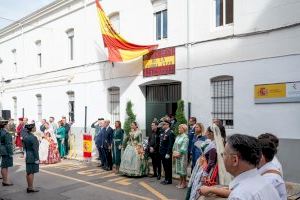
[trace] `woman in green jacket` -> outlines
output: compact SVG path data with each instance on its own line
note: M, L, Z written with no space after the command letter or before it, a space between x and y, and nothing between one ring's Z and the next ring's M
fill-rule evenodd
M1 165L1 173L3 180L2 185L5 186L12 186L13 184L8 182L8 167L12 167L13 165L13 154L12 135L6 131L6 126L8 123L9 122L5 120L1 120L3 121L0 121L0 145Z
M115 124L115 129L113 133L113 164L115 165L116 173L119 173L119 169L121 161L121 153L122 145L123 141L124 133L123 129L121 129L121 123L120 121L116 121Z
M37 137L33 135L33 131L34 133L36 131L35 124L26 124L25 127L28 131L27 137L23 138L24 145L24 149L26 152L26 177L28 186L27 189L27 193L39 192L39 190L33 188L33 184L34 176L35 173L39 172L39 143Z

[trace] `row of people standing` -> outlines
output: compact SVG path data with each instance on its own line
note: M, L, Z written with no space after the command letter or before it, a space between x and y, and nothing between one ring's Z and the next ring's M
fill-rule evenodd
M35 128L35 135L37 135L40 142L40 155L41 163L46 164L52 164L60 161L60 158L65 158L69 151L69 133L71 124L66 122L66 117L63 116L61 120L56 124L54 120L54 117L50 117L48 122L44 118L42 121L38 131ZM17 148L18 146L20 150L23 154L23 139L27 134L28 130L24 128L28 123L28 118L19 118L19 123L16 129L16 138L15 143ZM34 121L31 122L34 123Z
M121 161L121 150L123 142L124 136L124 132L121 128L121 122L116 120L115 125L115 129L113 130L110 126L110 121L108 120L104 120L104 118L100 118L90 126L92 127L90 128L95 128L95 133L94 140L98 151L99 157L98 159L101 161L101 164L98 166L101 167L105 170L112 170L114 164L116 168L116 172L120 171L119 170L120 165Z

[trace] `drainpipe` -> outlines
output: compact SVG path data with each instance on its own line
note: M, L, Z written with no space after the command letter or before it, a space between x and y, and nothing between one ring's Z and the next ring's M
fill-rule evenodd
M186 82L187 88L187 100L186 105L188 105L184 107L189 108L185 110L188 110L188 115L191 115L190 114L190 80L190 52L191 48L190 39L190 6L190 0L187 0L187 6L186 10L187 14L187 21L186 32L187 36L186 40L187 56L186 64L187 72L187 84ZM191 116L187 116L189 117Z

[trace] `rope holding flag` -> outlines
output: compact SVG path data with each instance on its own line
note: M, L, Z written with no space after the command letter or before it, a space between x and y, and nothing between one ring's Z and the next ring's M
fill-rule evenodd
M108 48L108 60L114 62L120 62L132 60L144 55L150 52L158 47L158 45L139 45L131 43L127 41L119 34L115 31L100 4L99 0L94 0L96 1L97 13L100 21L102 37L103 37L104 46Z

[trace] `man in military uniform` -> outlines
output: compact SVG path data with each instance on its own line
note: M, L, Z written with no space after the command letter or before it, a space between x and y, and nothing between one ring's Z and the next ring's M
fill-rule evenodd
M23 139L24 145L24 149L26 153L26 177L28 186L27 190L27 194L28 193L38 192L39 190L33 188L34 173L40 172L39 171L39 143L37 139L33 134L34 131L35 133L35 124L27 124L29 125L25 125L25 129L27 129L27 136Z
M13 184L9 182L8 177L8 167L12 167L13 165L13 152L12 135L6 131L6 126L8 123L8 121L6 120L1 120L0 123L0 141L1 145L0 145L1 165L1 173L3 180L2 185L5 186L12 186Z
M163 126L163 131L160 136L160 147L159 151L163 166L165 174L165 180L160 183L164 185L171 184L172 184L172 153L173 145L175 141L175 136L173 132L170 128L171 124L170 121L164 121Z
M161 176L161 164L159 151L160 139L160 128L158 128L158 124L159 125L157 121L153 121L151 125L152 132L148 140L148 148L147 148L152 161L153 171L153 177L157 177L157 180L160 180Z

